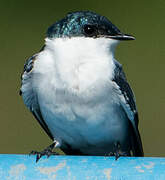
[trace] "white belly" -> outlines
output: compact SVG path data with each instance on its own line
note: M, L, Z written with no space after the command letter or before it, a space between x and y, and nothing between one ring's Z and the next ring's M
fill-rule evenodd
M33 84L36 92L43 117L55 139L61 143L61 147L65 143L67 143L73 147L85 152L98 154L102 153L103 149L109 151L115 141L119 141L124 144L126 141L128 134L128 124L126 116L120 105L119 100L111 79L113 76L113 72L114 66L112 49L108 48L111 42L111 48L116 42L110 41L106 39L98 38L100 39L82 38L74 38L62 40L58 39L54 41L48 41L46 50L38 56L38 58L35 62L34 67Z
M70 93L63 90L56 90L52 91L53 87L51 89L50 84L46 86L44 83L44 87L50 87L46 89L42 87L39 88L38 97L41 110L44 119L54 138L62 144L66 143L72 146L73 148L78 149L80 148L84 153L93 154L102 154L102 151L111 151L113 147L113 143L118 141L124 144L128 137L128 120L125 114L120 105L119 105L115 96L112 92L110 88L101 89L92 93L88 91L83 92L83 96L75 93ZM90 97L89 94L94 94Z

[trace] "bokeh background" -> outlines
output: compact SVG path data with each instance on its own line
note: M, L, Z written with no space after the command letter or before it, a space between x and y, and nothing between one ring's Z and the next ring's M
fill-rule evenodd
M165 66L165 0L152 0L148 1L140 0L136 1L128 0L89 0L71 0L67 1L47 0L27 0L0 0L0 89L0 153L28 153L32 150L41 150L52 142L51 141L31 114L24 105L22 99L19 95L20 82L20 78L24 63L26 59L38 51L44 43L45 33L49 25L64 17L67 12L82 10L92 10L109 18L123 32L132 34L136 37L136 41L122 42L118 47L116 53L116 57L123 65L129 81L133 89L136 96L140 120L139 126L144 148L145 156L165 156L165 120L164 116L165 110L165 74L164 70Z

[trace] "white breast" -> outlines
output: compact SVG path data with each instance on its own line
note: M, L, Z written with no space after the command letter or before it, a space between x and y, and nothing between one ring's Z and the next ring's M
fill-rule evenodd
M112 62L113 56L112 48L117 42L113 40L108 40L104 38L95 39L91 38L57 38L59 39L52 40L46 39L46 48L47 53L51 54L52 58L52 66L54 66L54 70L56 73L58 81L59 80L69 88L78 89L82 91L92 85L99 80L101 81L106 78L111 78L114 67L113 60ZM42 62L41 66L46 65L43 63L47 63L44 56Z
M59 38L54 40L46 39L46 46L44 51L40 53L34 65L34 76L33 80L35 85L35 89L37 93L40 106L43 117L55 138L60 142L64 141L78 147L81 144L98 143L104 139L105 141L109 142L111 137L110 132L114 137L120 136L119 131L123 134L122 129L123 124L125 124L124 119L121 115L116 113L116 109L118 109L118 99L111 84L111 80L113 76L114 65L113 60L113 54L114 48L118 41L101 38L96 39L90 38L67 38L63 39Z

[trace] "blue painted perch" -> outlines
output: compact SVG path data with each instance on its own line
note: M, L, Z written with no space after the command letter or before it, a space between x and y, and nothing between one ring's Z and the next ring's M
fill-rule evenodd
M87 156L52 156L48 158L44 157L41 158L37 164L35 161L36 156L32 155L10 155L6 154L4 155L0 155L0 180L55 180L53 179L60 180L165 180L165 158L154 158L144 157L146 158L138 157L121 157L116 161L114 157Z

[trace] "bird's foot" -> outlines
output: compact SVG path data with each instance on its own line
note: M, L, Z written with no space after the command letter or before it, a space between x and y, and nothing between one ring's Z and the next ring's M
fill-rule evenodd
M121 151L121 146L119 142L115 142L117 143L114 143L114 151L107 154L105 155L108 156L115 156L115 160L117 160L119 157L124 156L128 156L128 152L125 152Z
M52 151L55 146L56 143L55 142L49 146L42 151L40 152L36 151L32 151L29 155L36 155L36 162L38 162L41 157L46 155L47 157L47 158L51 156L52 155L60 155L56 152L54 152Z
M107 155L111 156L115 156L115 160L118 160L119 157L123 156L127 157L125 156L128 156L126 152L118 151L114 152L111 152Z

